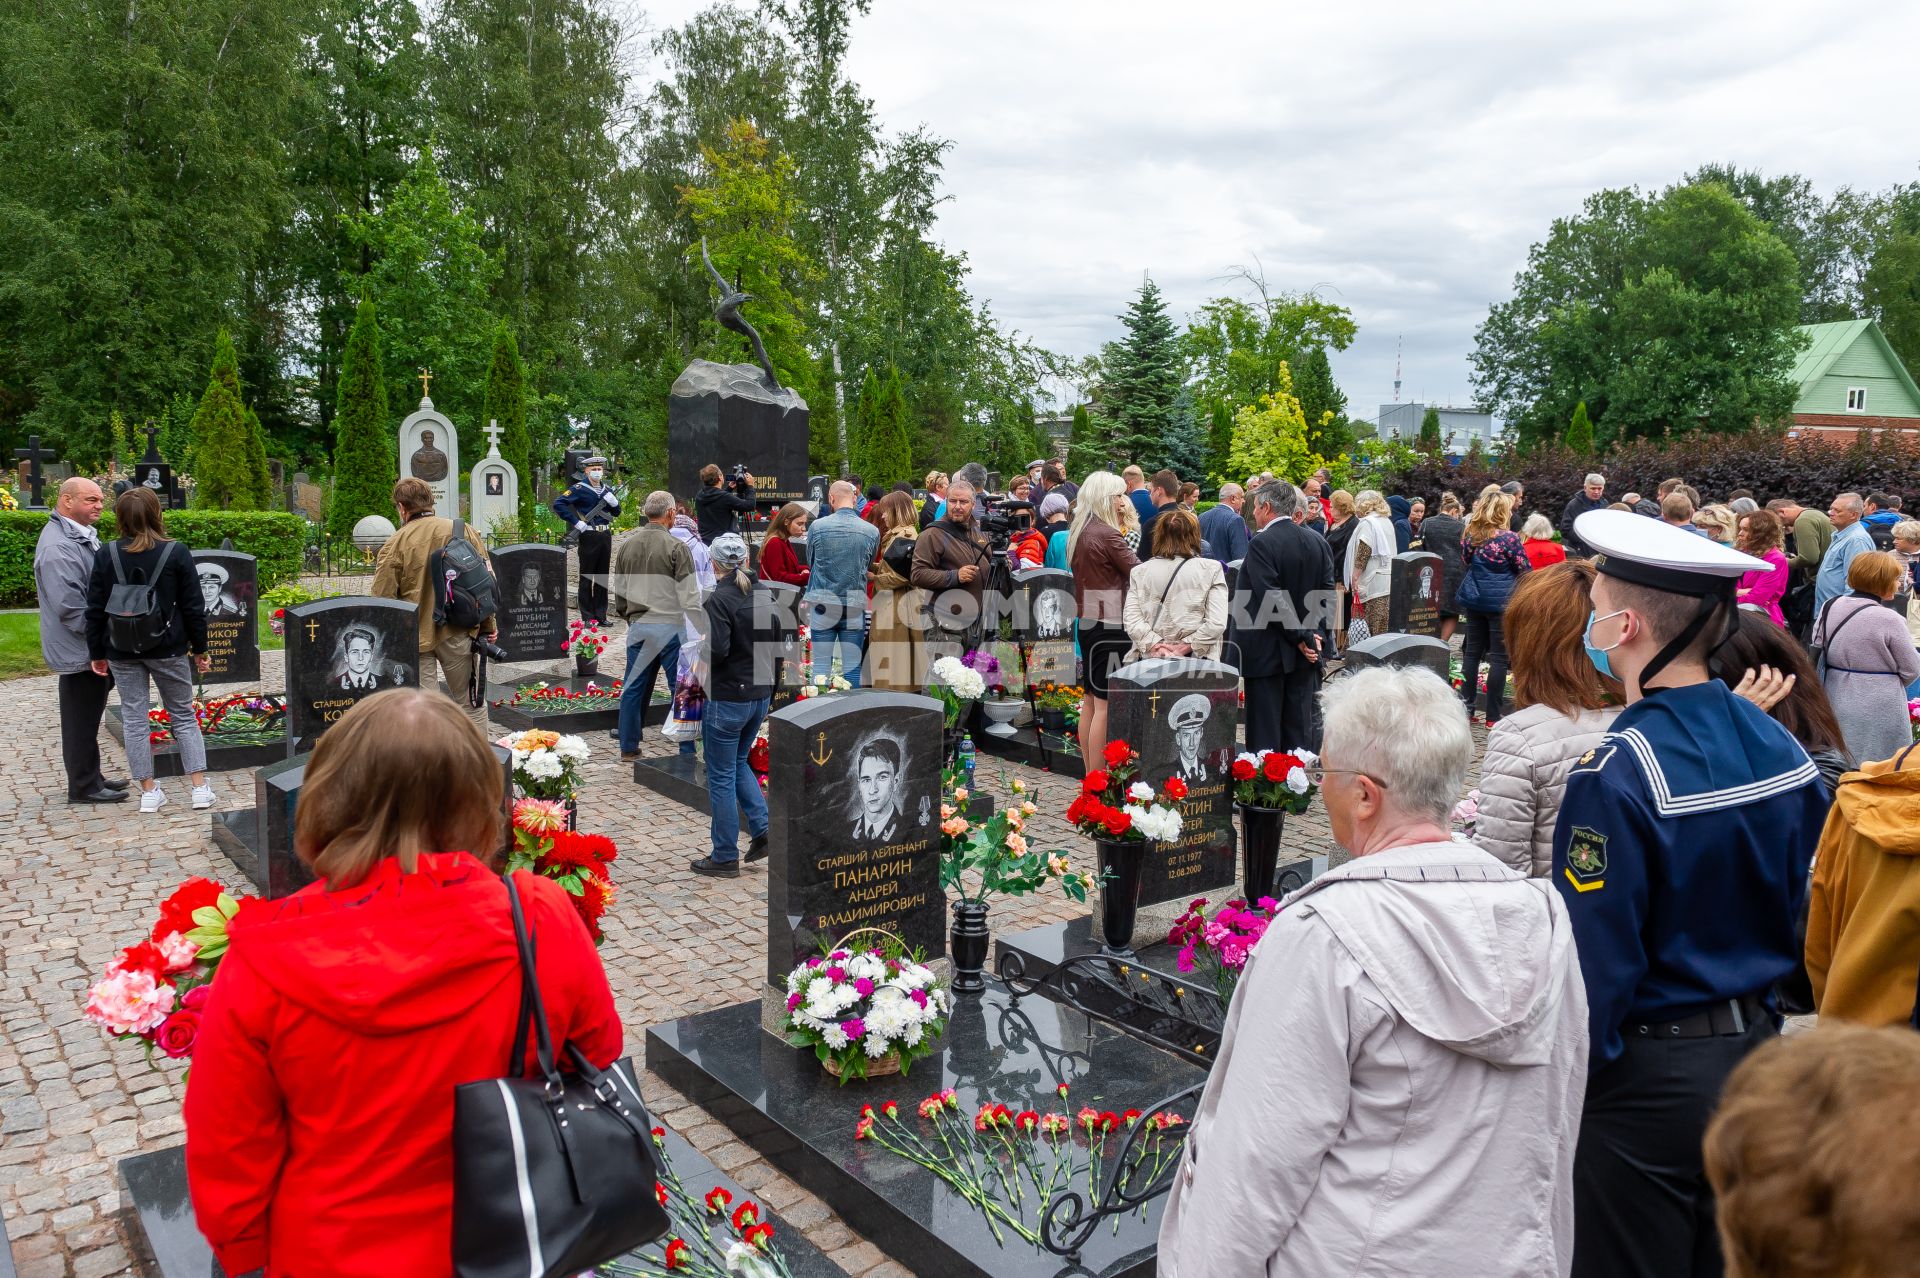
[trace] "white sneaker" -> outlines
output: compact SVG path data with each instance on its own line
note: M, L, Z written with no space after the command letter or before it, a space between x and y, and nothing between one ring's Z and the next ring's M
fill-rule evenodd
M192 808L196 810L208 809L214 806L216 799L215 793L210 784L193 787L191 791Z
M167 800L164 791L156 784L151 790L142 790L140 798L140 812L149 813L157 812Z

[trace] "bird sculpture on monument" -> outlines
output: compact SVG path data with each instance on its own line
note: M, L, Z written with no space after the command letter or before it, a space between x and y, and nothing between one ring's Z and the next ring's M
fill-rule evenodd
M722 327L745 336L750 342L768 385L777 391L782 388L759 335L752 325L740 314L740 304L752 299L752 295L727 282L712 263L704 236L701 241L702 257L721 294L714 308L715 317Z

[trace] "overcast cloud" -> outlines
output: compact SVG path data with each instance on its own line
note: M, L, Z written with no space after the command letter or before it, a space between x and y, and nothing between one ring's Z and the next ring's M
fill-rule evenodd
M1820 4L1607 3L1573 14L1563 5L1334 3L1310 7L1226 0L1151 5L1080 0L879 0L855 28L849 67L891 133L923 123L952 142L939 238L970 259L973 289L1005 324L1064 354L1086 354L1121 331L1117 317L1147 269L1182 319L1208 297L1231 290L1230 268L1258 260L1275 289L1318 289L1353 309L1360 335L1332 364L1356 417L1392 398L1396 340L1404 339L1404 400L1467 403L1473 332L1554 217L1576 211L1585 194L1607 185L1663 186L1704 161L1806 174L1824 194L1843 184L1872 189L1920 177L1920 3L1843 0ZM683 0L646 5L649 24L676 25L706 6Z

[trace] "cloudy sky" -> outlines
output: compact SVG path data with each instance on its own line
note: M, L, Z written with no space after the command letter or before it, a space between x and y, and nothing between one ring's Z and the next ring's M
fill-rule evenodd
M973 288L1008 325L1063 353L1085 354L1119 333L1117 315L1148 270L1179 317L1232 286L1232 268L1258 261L1274 289L1316 289L1353 309L1360 335L1333 365L1356 417L1391 399L1397 341L1404 341L1402 399L1467 403L1473 331L1550 223L1603 185L1661 186L1708 160L1807 175L1823 194L1843 185L1876 189L1920 177L1920 5L1907 0L1827 0L1819 5L1742 2L1433 5L1361 0L1310 6L1227 0L1145 5L1123 0L879 0L855 26L849 67L891 132L923 124L952 141L940 238L970 258ZM692 0L656 0L644 10L652 26L678 24L705 6Z

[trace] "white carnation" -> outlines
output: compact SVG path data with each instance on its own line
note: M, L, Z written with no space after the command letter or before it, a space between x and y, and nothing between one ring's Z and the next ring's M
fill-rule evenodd
M1138 803L1144 803L1152 799L1154 792L1151 786L1143 782L1136 781L1128 788L1127 797Z

